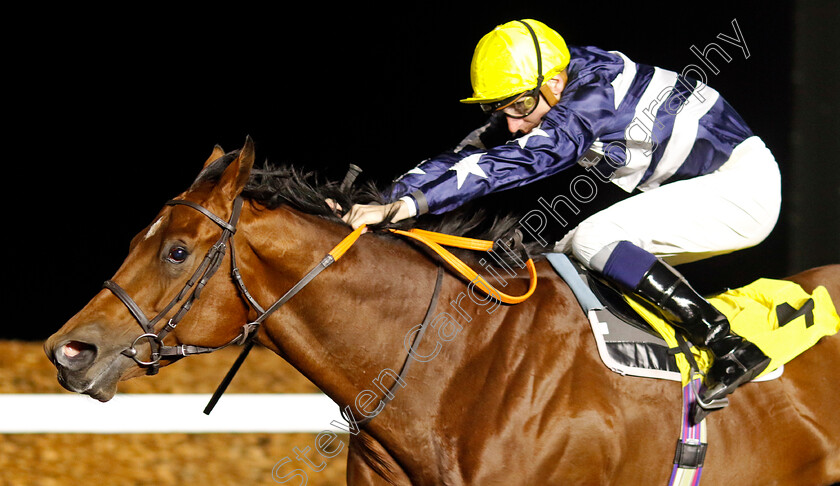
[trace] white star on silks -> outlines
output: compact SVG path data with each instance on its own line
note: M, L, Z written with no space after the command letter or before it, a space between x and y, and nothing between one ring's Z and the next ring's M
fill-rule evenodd
M521 148L525 148L525 146L530 138L536 136L549 137L548 133L538 127L533 129L527 134L519 138L517 141Z
M487 178L487 176L484 172L478 165L479 160L484 153L477 153L466 157L456 163L447 170L452 170L456 171L457 179L457 188L460 189L469 174L473 174L482 178Z
M407 172L399 176L396 180L396 181L400 181L407 177L411 175L424 175L427 173L421 169L418 165Z

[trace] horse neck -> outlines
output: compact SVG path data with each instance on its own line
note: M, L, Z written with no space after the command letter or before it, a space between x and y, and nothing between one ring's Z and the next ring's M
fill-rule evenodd
M360 405L371 412L404 364L416 361L400 387L395 387L394 401L364 429L404 465L422 469L423 461L415 452L447 441L440 421L460 421L461 426L470 422L469 411L484 390L483 376L497 384L500 391L491 398L499 401L512 382L547 401L557 393L567 370L574 370L576 360L597 362L597 350L587 345L588 324L568 287L556 280L544 282L526 306L494 306L466 297L468 285L448 273L418 355L407 362L406 346L430 306L438 269L424 254L402 241L364 234L344 257L322 273L266 323L260 334L261 342L286 359L344 409L348 405L358 422ZM291 211L249 215L247 237L253 252L241 259L251 267L242 271L247 283L267 282L258 288L260 303L273 302L349 232L347 227ZM546 318L536 320L534 313L540 301L555 307ZM524 292L526 279L521 278L518 286ZM531 391L537 375L540 389Z
M283 357L338 403L351 404L359 391L370 387L371 380L384 369L398 370L407 357L403 342L407 332L421 321L428 306L435 280L436 267L416 251L391 239L371 234L362 236L341 259L325 270L266 321L259 335L260 342ZM274 211L256 211L251 209L243 213L242 225L237 235L237 257L246 286L263 308L267 308L319 262L350 230L346 226L285 208ZM243 234L248 244L239 243Z

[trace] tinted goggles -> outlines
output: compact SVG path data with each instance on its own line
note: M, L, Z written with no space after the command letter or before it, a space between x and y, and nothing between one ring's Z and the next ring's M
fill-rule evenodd
M526 117L535 111L540 99L540 87L533 89L497 102L480 104L481 109L488 114L497 111L502 111L506 116L514 118L522 118Z

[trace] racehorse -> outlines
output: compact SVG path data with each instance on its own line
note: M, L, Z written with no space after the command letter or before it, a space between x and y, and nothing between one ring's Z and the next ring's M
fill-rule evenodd
M652 484L666 482L671 472L682 395L675 382L619 376L601 364L589 323L570 290L544 260L536 260L539 285L527 301L513 305L501 304L474 290L463 277L447 270L438 284L439 259L413 242L384 231L364 233L337 263L313 279L256 327L254 339L288 361L340 406L350 424L347 484L479 485L500 484ZM227 153L216 147L193 185L162 209L154 221L132 240L129 255L105 288L45 343L45 351L58 369L58 379L65 388L106 402L114 396L118 382L156 370L188 354L246 341L259 314L295 285L351 232L323 200L342 197L338 190L328 194L287 171L279 175L254 169L254 147L249 137L241 150ZM787 365L780 379L744 385L732 396L730 405L708 417L709 446L703 480L709 484L829 485L840 480L840 336L828 337ZM840 264L808 270L791 278L809 292L824 284L840 309ZM524 290L529 277L519 270L506 288ZM421 342L412 340L429 315L435 316ZM396 374L409 360L414 362L404 375ZM190 288L200 287L200 298L192 299Z

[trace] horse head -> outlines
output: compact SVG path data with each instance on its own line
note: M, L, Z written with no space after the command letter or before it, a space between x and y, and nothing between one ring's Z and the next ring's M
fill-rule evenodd
M208 278L231 257L225 250L227 241L235 230L235 202L249 179L254 160L254 146L249 137L241 150L226 154L217 146L204 164L204 168L190 188L165 206L151 224L132 239L126 260L100 292L79 312L45 342L45 352L58 370L58 381L68 390L89 395L101 401L108 401L114 396L118 382L140 375L156 373L159 366L167 365L182 356L178 350L215 348L242 337L249 307L240 297L231 278ZM198 299L202 292L212 292L214 297L209 303Z

